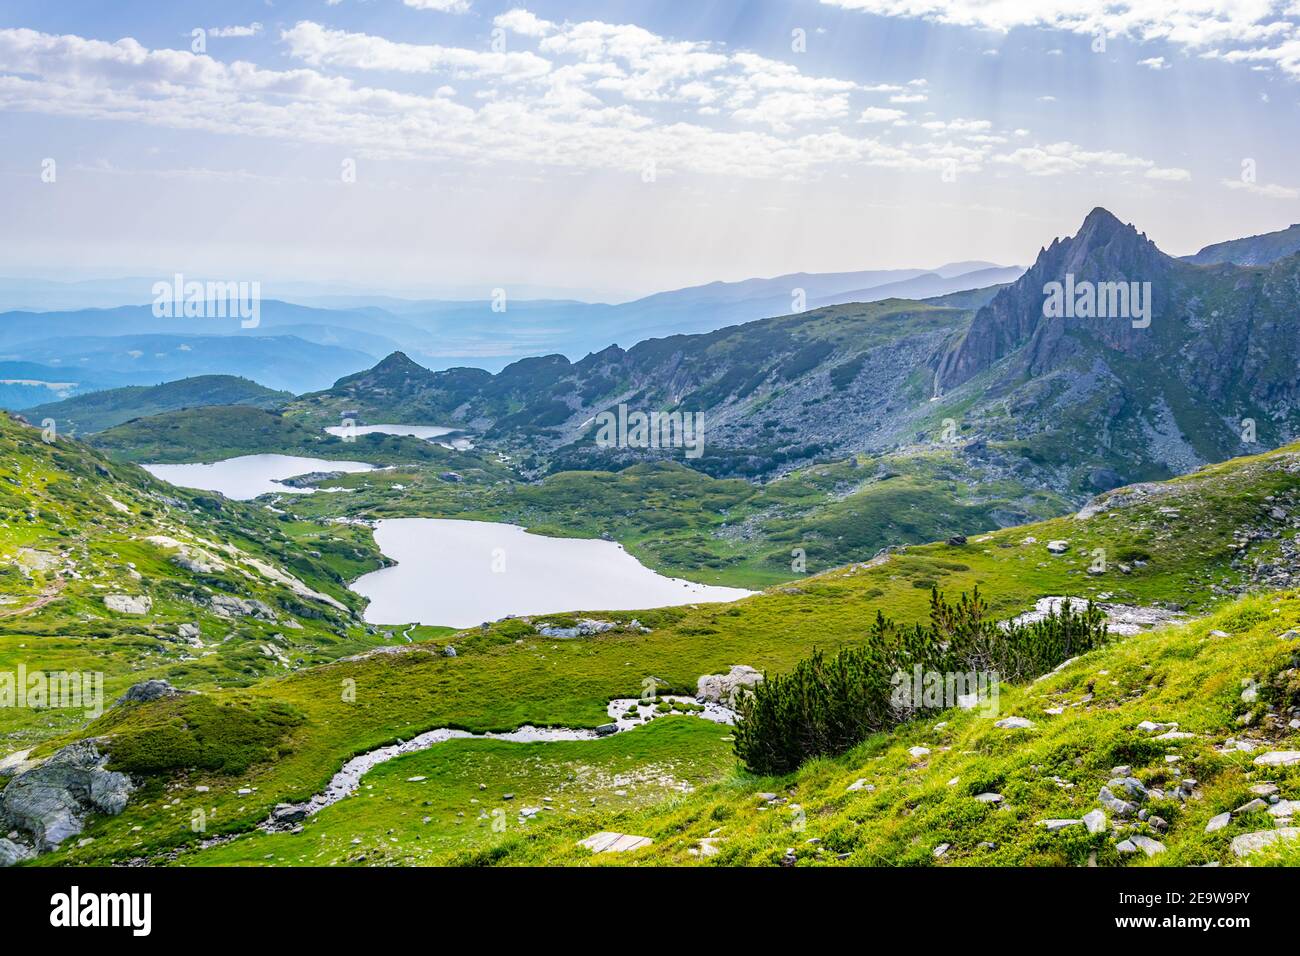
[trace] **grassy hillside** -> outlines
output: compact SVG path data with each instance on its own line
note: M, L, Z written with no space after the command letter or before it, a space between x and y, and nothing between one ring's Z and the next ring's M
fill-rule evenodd
M156 481L133 465L112 462L82 444L63 438L46 444L40 432L0 416L0 671L102 671L109 702L137 680L159 676L185 687L227 687L251 683L268 674L335 658L384 641L355 616L364 602L343 583L383 564L366 529L296 520L262 507L189 492ZM85 722L79 711L0 708L0 750L18 749ZM144 612L116 610L108 599L116 595L147 603ZM257 605L222 604L229 599L261 602Z
M513 831L468 852L450 848L443 861L505 864L712 865L1187 866L1240 863L1231 840L1279 825L1266 807L1234 815L1222 829L1206 833L1210 819L1245 806L1269 783L1284 801L1300 799L1300 767L1262 767L1254 761L1265 752L1300 748L1300 732L1288 726L1299 712L1300 592L1238 600L1197 623L1117 641L1028 686L1004 689L996 715L956 709L872 738L844 757L812 761L786 778L753 778L736 772L706 789L649 807L605 807L580 819L548 818L548 825ZM1140 805L1164 823L1109 815L1100 833L1077 824L1052 832L1041 821L1080 818L1099 807L1099 790L1118 775L1137 778L1149 793ZM575 842L601 829L649 836L657 842L647 850L596 857ZM1164 851L1125 853L1119 842L1136 835L1159 841ZM253 862L252 850L279 851L290 839L245 840L244 861ZM1142 722L1175 723L1187 739L1170 739L1138 727ZM1300 842L1279 853L1247 858L1252 862L1300 862ZM405 757L385 767L384 792L397 795L389 781L413 769ZM1033 722L1027 729L999 729L995 719L1015 715ZM1243 685L1260 687L1255 703L1243 701ZM234 857L237 844L212 854L215 861ZM995 803L975 799L981 793L1001 796Z
M1018 614L1046 595L1090 596L1130 605L1166 604L1199 614L1246 587L1293 588L1295 520L1300 511L1300 445L1253 458L1236 460L1163 485L1121 490L1104 497L1084 518L1069 517L991 533L962 544L912 547L878 562L829 571L730 605L675 608L636 614L651 633L616 631L574 641L541 638L528 619L508 620L446 638L460 653L452 659L427 644L293 672L247 687L114 710L82 732L106 737L125 767L141 769L145 788L120 817L97 819L87 832L95 842L65 849L45 862L104 862L165 854L198 838L184 823L200 808L211 822L207 834L247 832L281 800L300 800L320 790L343 762L358 753L438 727L507 731L522 725L592 727L604 722L609 699L639 694L644 679L653 675L662 690L692 691L697 677L743 663L769 670L785 670L816 647L829 649L861 640L877 608L902 622L923 618L932 585L953 594L979 585L998 616ZM1280 644L1264 627L1276 618L1279 632L1297 615L1293 601L1264 598L1223 613L1218 626L1246 642L1213 666L1252 669L1263 678L1276 661L1263 650ZM1095 697L1133 691L1199 701L1210 671L1173 669L1172 662L1195 657L1186 644L1173 644L1170 670L1139 674L1113 672L1111 686L1093 679ZM292 720L258 732L250 751L245 714L292 713ZM1153 695L1142 718L1167 719L1175 711ZM594 831L609 820L582 813L572 827ZM1089 673L1080 663L1052 680L1051 688ZM1210 713L1185 718L1197 730L1219 718ZM1064 555L1046 550L1053 539L1069 542ZM1147 751L1120 761L1146 768ZM533 765L500 771L515 781ZM1107 558L1103 572L1090 574L1100 551ZM645 738L648 765L660 760ZM600 614L621 622L633 614ZM1206 707L1227 705L1212 695ZM320 830L311 840L338 836ZM1196 624L1193 640L1208 633ZM1235 683L1236 669L1220 680ZM354 687L351 701L339 688Z
M437 468L456 465L490 469L495 473L506 474L505 470L474 453L455 452L433 443L406 436L367 434L348 441L269 410L247 406L231 405L184 409L129 421L92 436L89 443L114 458L134 462L209 462L247 454L275 453L343 460L359 460L386 464L392 462L425 463Z
M133 386L96 392L33 407L24 412L24 417L35 424L53 418L59 431L71 436L100 432L133 419L181 409L220 405L245 405L268 409L277 408L293 398L291 393L268 389L251 380L229 375L203 375L153 386Z

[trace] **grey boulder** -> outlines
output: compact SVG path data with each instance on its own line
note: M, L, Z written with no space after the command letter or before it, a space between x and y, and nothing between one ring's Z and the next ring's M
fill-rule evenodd
M108 756L100 753L94 741L85 740L76 742L58 751L45 763L16 777L0 795L0 820L31 835L39 853L55 848L65 840L82 832L87 814L95 811L111 815L120 814L125 807L133 788L130 778L125 774L104 769Z

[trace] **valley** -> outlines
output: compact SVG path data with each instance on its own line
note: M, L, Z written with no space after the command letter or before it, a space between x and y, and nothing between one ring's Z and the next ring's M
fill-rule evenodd
M237 380L94 392L38 409L70 429L1 421L0 551L6 559L0 614L0 671L102 672L104 712L0 708L0 810L13 825L0 850L21 865L1102 865L1294 862L1289 809L1300 797L1290 755L1300 737L1296 629L1300 621L1300 464L1286 279L1294 263L1179 265L1100 210L1072 238L1052 244L1022 281L966 295L846 304L569 358L534 357L503 368L431 371L398 352L318 393L263 393ZM1105 643L1001 689L996 711L935 708L779 777L757 774L738 761L734 729L703 717L731 712L733 682L789 673L817 654L871 646L878 612L903 629L933 618L935 601L977 591L1000 622L1074 598L1094 602L1112 625ZM1179 304L1155 298L1151 339L1035 315L1032 286L1057 270L1158 282ZM596 412L619 404L703 414L706 453L598 446L590 428ZM110 811L75 799L59 819L44 818L27 793L66 760L122 798ZM1134 811L1118 811L1099 792L1131 777ZM596 853L579 841L622 833L635 850ZM1188 350L1185 327L1217 349ZM1233 427L1253 415L1251 442Z

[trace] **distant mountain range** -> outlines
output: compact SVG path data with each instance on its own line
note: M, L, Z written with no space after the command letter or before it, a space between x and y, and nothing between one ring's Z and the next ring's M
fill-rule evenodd
M129 375L132 383L156 383L180 375L233 374L252 378L270 387L302 391L323 388L342 375L363 369L382 357L400 349L432 368L471 366L498 371L515 359L554 352L575 360L614 341L629 345L656 336L713 331L737 323L835 303L899 297L918 298L1010 282L1024 270L966 261L928 270L914 269L789 275L680 289L617 305L558 300L514 300L491 301L402 300L386 297L338 296L316 299L330 307L263 298L257 327L244 329L236 318L176 318L155 316L149 303L102 308L0 312L0 359ZM29 283L19 301L48 292L52 302L67 301L69 289L78 295L141 295L143 279L90 286ZM268 368L266 344L243 344L266 335L275 337L274 351L280 360ZM49 397L30 391L12 396L10 402L38 403ZM124 336L168 336L170 341L125 341ZM15 280L0 280L0 300L7 287ZM188 352L182 362L173 352Z
M645 453L596 448L591 427L595 414L623 403L633 409L703 411L708 423L708 452L692 465L715 474L767 476L811 460L947 441L962 449L974 474L1080 496L1128 481L1164 477L1251 450L1275 446L1300 435L1300 259L1274 242L1269 263L1197 265L1167 256L1129 225L1099 208L1088 215L1076 235L1045 247L1032 268L1014 283L982 293L826 307L706 333L649 339L627 349L610 346L575 363L560 354L528 358L494 375L474 368L432 372L399 353L323 392L302 396L286 412L326 423L346 412L370 421L434 422L475 428L501 443L543 454L551 467L609 467L643 458ZM1050 318L1045 315L1045 291L1068 276L1077 284L1149 283L1149 326L1123 316ZM1257 242L1226 251L1253 260L1266 257Z

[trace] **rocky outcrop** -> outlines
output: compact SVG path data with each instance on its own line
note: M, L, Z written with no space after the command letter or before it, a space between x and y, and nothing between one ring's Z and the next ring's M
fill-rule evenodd
M30 835L37 852L45 852L56 848L67 839L82 832L87 815L93 812L115 815L122 812L134 787L126 774L106 770L107 754L101 754L94 740L83 740L61 749L42 765L17 776L0 794L0 823Z
M226 594L213 594L209 600L209 604L213 612L219 616L228 618L246 616L262 620L276 621L275 611L262 601L255 599L246 599Z
M134 596L122 594L112 594L103 596L104 605L110 610L119 613L137 615L147 614L152 608L152 598L146 595Z
M0 868L12 866L34 855L29 848L7 839L0 838Z
M697 699L731 705L735 703L735 699L738 691L755 686L763 681L763 673L747 665L733 665L727 674L702 675L697 682Z
M176 696L181 693L166 680L156 679L150 679L133 685L118 699L117 704L150 702L166 697Z

